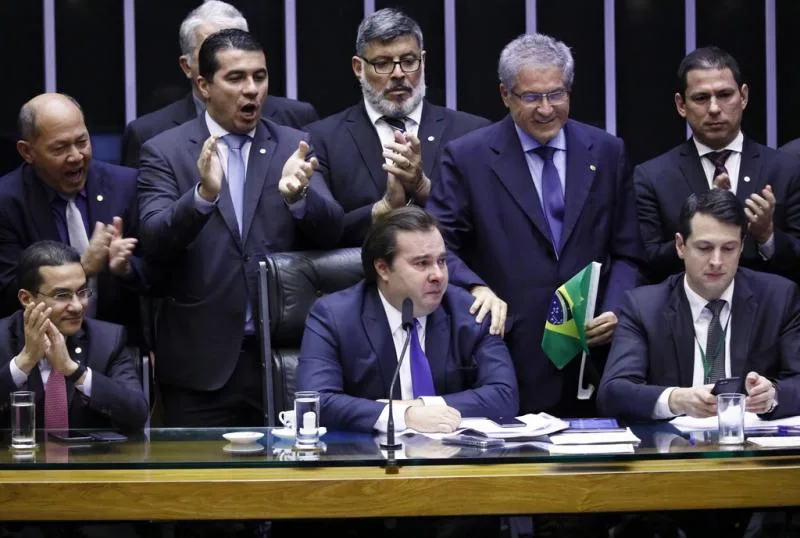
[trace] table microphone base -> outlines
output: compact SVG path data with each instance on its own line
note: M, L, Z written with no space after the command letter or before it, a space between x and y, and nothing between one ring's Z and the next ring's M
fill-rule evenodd
M391 444L387 442L388 443L380 443L380 448L383 450L398 450L402 448L402 443L391 443Z

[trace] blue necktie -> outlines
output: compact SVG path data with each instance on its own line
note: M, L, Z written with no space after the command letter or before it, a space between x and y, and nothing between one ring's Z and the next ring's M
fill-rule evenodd
M238 227L241 234L242 231L244 189L246 173L244 161L242 153L242 146L251 138L247 135L235 134L227 134L222 137L229 149L226 178L228 182L230 194L236 216Z
M385 122L394 130L403 133L406 131L406 126L404 120L399 118L394 118L386 116L382 116L381 118Z
M415 319L411 334L410 349L410 360L411 374L413 389L413 395L415 399L421 396L435 396L435 390L428 360L421 346L418 336L418 332L419 322Z
M550 229L555 250L559 252L564 216L564 207L565 209L564 197L558 172L552 159L557 148L546 146L540 146L532 150L543 160L544 165L542 172L542 197L543 207Z

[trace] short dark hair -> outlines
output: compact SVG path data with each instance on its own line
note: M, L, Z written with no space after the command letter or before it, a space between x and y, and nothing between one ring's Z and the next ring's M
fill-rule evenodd
M438 221L429 213L421 208L413 206L407 206L393 210L375 222L369 231L364 241L361 253L363 271L367 282L375 282L378 277L374 265L377 260L382 259L392 266L396 252L397 240L397 233L401 231L428 231L432 229L439 229Z
M396 39L410 35L415 38L420 49L424 48L422 31L416 21L400 10L395 8L384 8L374 12L363 19L358 28L356 44L356 55L363 58L366 52L366 48L370 42L377 41L382 44L390 43Z
M210 82L219 67L217 53L222 50L231 49L249 51L263 52L263 48L259 41L249 32L235 28L227 28L210 35L205 39L200 48L198 55L198 71L200 75Z
M687 79L689 71L700 69L721 69L729 68L737 85L740 89L744 82L739 65L735 58L722 49L716 46L707 46L695 50L683 58L680 64L677 72L678 84L678 90L682 98L685 98L685 94L687 87Z
M16 275L18 288L37 293L43 281L39 269L44 266L59 266L81 262L81 256L75 249L66 244L49 240L42 240L34 243L27 247L21 254L17 264Z
M697 214L707 215L720 222L739 226L741 230L741 236L743 240L747 232L748 222L743 203L730 191L726 189L715 188L703 193L690 195L684 203L681 210L679 221L679 231L684 241L687 241L691 233L691 220Z

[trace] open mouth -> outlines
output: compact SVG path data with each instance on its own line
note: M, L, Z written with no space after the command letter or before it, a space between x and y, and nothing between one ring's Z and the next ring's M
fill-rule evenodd
M254 103L249 103L244 105L240 108L240 112L242 116L248 119L252 119L256 117L258 110L258 106Z
M73 170L68 170L64 172L64 176L67 180L71 182L75 182L79 181L82 177L84 169L85 168L81 167Z

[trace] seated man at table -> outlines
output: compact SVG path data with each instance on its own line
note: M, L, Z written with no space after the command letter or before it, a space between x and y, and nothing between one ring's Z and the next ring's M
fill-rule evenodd
M507 348L499 336L489 334L490 319L478 324L468 311L473 297L463 289L448 286L445 246L435 218L418 207L405 207L393 211L378 221L367 235L361 252L365 280L352 287L320 299L312 307L307 320L297 372L298 390L318 390L321 394L320 423L332 429L366 432L386 430L389 389L406 336L402 323L402 306L406 297L412 301L414 319L407 355L402 363L395 392L394 420L397 431L409 428L426 432L450 432L458 427L461 416L514 416L518 409L518 395L515 375Z
M142 429L147 419L149 409L133 363L133 354L125 346L126 338L125 329L121 326L84 317L93 289L87 287L87 280L78 252L70 246L54 241L39 241L22 251L17 267L18 297L23 309L0 321L0 423L9 424L9 393L18 390L28 390L36 393L37 416L44 419L37 426L51 429L119 427L128 430Z
M658 285L642 287L626 293L607 364L599 388L598 405L605 414L633 419L666 419L681 415L703 418L716 415L716 397L711 394L712 385L719 379L738 376L744 379L746 410L773 419L800 414L800 311L796 284L782 277L738 267L748 220L742 203L731 191L713 189L705 193L691 195L683 205L675 239L678 256L683 260L685 272L670 277Z

